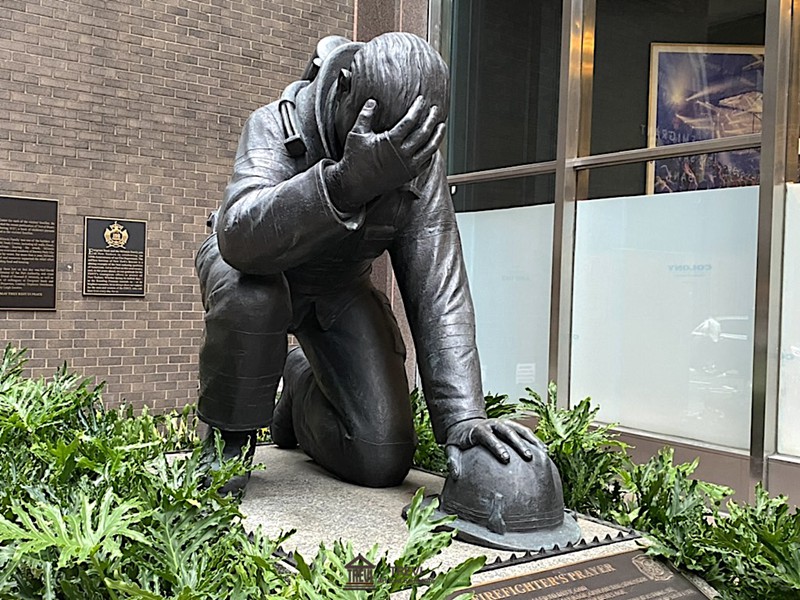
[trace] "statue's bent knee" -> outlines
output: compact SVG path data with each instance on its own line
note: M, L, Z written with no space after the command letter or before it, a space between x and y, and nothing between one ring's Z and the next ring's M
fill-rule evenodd
M351 459L354 470L348 479L357 484L376 488L397 486L401 484L411 469L415 446L414 441L387 443L374 443L361 440L353 440L353 455Z

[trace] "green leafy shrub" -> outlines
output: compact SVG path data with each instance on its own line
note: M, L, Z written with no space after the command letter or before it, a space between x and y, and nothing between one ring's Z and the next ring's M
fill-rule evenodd
M734 491L729 488L691 478L698 462L673 465L673 449L664 449L645 464L633 466L622 475L626 498L610 516L619 523L644 531L650 541L649 553L667 558L677 566L698 574L720 591L724 599L747 600L755 598L800 599L800 515L792 512L785 497L771 498L761 486L757 486L753 505L724 502Z
M457 590L468 586L473 573L483 566L485 560L483 556L468 559L453 569L437 575L424 565L451 543L455 531L434 532L442 524L453 521L454 516L435 520L433 514L438 504L435 500L423 508L423 490L419 490L413 499L408 512L409 537L399 558L391 563L385 553L381 557L377 544L364 557L375 565L374 574L375 588L369 597L375 600L388 600L391 594L408 587L409 582L424 580L427 588L421 596L417 596L417 588L411 591L411 600L444 600ZM322 545L313 564L307 565L300 555L295 554L300 575L292 583L292 591L302 598L346 599L355 597L352 591L343 589L348 580L347 564L356 557L352 544L337 542L329 549ZM468 594L457 596L456 600L464 600Z
M606 516L619 524L646 532L651 541L651 553L661 555L690 570L702 573L711 580L719 566L706 560L709 554L703 550L706 532L719 509L721 502L733 492L729 488L699 481L691 478L697 466L697 462L673 465L674 450L665 448L643 465L632 465L621 474L626 495Z
M715 514L713 520L706 522L705 533L710 556L705 560L709 581L723 591L726 598L741 600L753 598L800 599L800 514L791 510L786 497L771 498L759 483L756 489L754 505L740 504L731 501L726 504L727 517L720 517Z
M548 445L550 454L562 477L566 506L643 532L648 540L648 553L666 558L678 567L697 574L716 588L724 600L800 600L800 512L793 511L785 497L771 498L760 485L755 489L755 501L752 505L726 500L733 492L727 487L693 479L698 462L674 464L674 451L666 447L644 464L634 464L627 455L628 446L617 439L612 425L595 425L598 410L587 397L570 410L557 407L555 385L550 385L546 402L530 389L530 399L521 399L518 404L508 402L507 396L487 396L495 416L535 416L539 419L534 433ZM442 450L434 441L421 397L414 393L416 433L424 442L417 450L423 465L431 455L442 473L446 467Z
M531 389L527 390L532 399L530 406L538 419L535 433L548 447L550 455L562 478L565 505L576 511L597 516L604 516L621 501L623 492L618 475L631 465L626 452L628 446L619 440L613 430L614 425L595 425L594 421L600 407L592 408L590 399L586 398L571 409L558 408L555 385L551 384L548 389L548 397L545 401Z
M136 416L131 409L105 410L100 401L101 388L61 368L50 381L23 378L23 352L7 348L0 362L0 440L5 456L0 463L0 599L96 600L137 598L147 600L196 600L335 597L344 598L388 597L388 591L409 584L391 572L382 588L369 592L342 590L341 572L334 558L344 559L353 552L346 544L338 544L333 551L321 547L318 557L298 577L280 569L271 553L286 538L271 540L260 531L247 532L237 499L219 496L216 490L231 477L244 471L241 461L224 461L218 471L210 472L198 446L191 412L163 417L144 413ZM421 490L409 515L410 539L397 563L417 569L449 543L452 535L433 533L434 524L427 523L433 509L421 509ZM440 599L465 586L482 561L470 561L429 581L423 599ZM163 450L193 446L188 455L168 460ZM336 591L333 596L317 593L323 589Z
M417 445L414 457L414 466L436 473L443 474L447 472L447 461L443 447L438 444L435 439L429 414L422 394L418 389L414 389L409 396L412 406L414 425L417 437Z

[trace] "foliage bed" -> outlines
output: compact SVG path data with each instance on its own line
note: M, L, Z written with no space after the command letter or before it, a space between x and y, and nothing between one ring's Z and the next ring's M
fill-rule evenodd
M23 352L7 348L0 362L0 542L0 599L93 600L200 600L274 598L388 598L390 593L409 585L409 573L427 582L411 592L412 599L443 599L467 584L484 559L472 559L438 576L422 568L451 541L451 533L434 533L433 507L421 508L421 492L415 497L409 519L409 539L400 557L392 561L375 546L366 556L375 566L376 587L370 591L345 590L348 562L354 558L354 548L343 541L321 549L312 561L297 555L298 573L292 575L279 567L271 553L285 538L274 540L257 531L250 534L243 527L238 501L215 493L221 483L244 468L238 461L225 462L219 472L210 474L202 459L190 414L165 416L135 415L130 409L105 410L100 400L100 388L62 369L49 381L23 378ZM530 391L531 397L514 404L505 396L488 396L487 411L493 417L537 416L536 434L547 443L562 476L567 507L646 532L650 542L649 551L704 577L728 600L800 599L800 515L791 510L785 497L772 498L759 486L753 505L731 501L731 489L692 479L697 463L674 464L672 452L666 449L643 465L633 464L611 426L592 426L598 410L587 398L571 410L559 409L552 386L545 401ZM424 468L442 473L446 468L445 455L434 439L421 395L414 392L415 422L420 443L414 460ZM163 452L194 446L185 457L169 462Z
M410 585L409 573L430 581L412 592L412 598L441 599L469 584L470 575L482 565L483 559L472 559L450 571L434 576L419 568L451 542L451 533L434 533L433 508L421 508L421 492L415 497L409 517L409 539L400 557L392 561L375 546L366 557L375 564L376 587L371 592L343 590L347 577L346 564L355 557L353 547L343 542L322 548L311 562L298 555L299 574L293 575L279 568L271 553L283 539L273 540L257 531L250 536L243 526L237 499L217 495L221 483L245 468L239 461L226 462L218 472L210 474L197 447L185 457L168 462L163 453L194 441L191 425L185 420L102 408L99 388L62 369L50 381L24 379L22 352L7 348L0 363L0 446L4 450L0 468L0 599L161 600L200 600L286 598L388 598L390 592Z
M753 505L731 501L733 489L692 479L697 463L674 464L672 449L665 449L645 464L635 465L627 455L627 446L618 439L611 425L594 426L594 419L599 409L587 397L571 410L557 407L555 386L551 385L545 401L529 388L530 397L511 403L506 395L486 397L488 416L537 417L535 432L549 447L550 454L561 475L566 506L582 513L596 516L644 532L650 543L649 553L667 558L679 567L699 575L719 591L724 600L800 600L800 513L791 510L786 497L771 498L763 488L757 486ZM424 468L441 472L447 468L444 453L433 441L422 398L415 392L412 397L420 444L416 458Z

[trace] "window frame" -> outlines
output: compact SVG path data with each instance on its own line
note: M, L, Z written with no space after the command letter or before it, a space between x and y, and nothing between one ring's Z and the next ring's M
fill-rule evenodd
M453 186L551 173L555 173L555 207L551 293L549 377L559 388L559 404L567 407L570 387L575 230L577 202L591 201L588 197L588 171L593 168L645 163L659 159L714 152L760 148L762 165L759 197L754 338L754 355L750 447L746 460L750 496L756 482L767 482L769 458L777 449L778 386L782 286L785 183L799 178L797 140L800 135L800 102L789 104L788 97L800 98L800 0L766 0L765 60L762 133L597 154L590 153L592 83L594 74L594 50L597 0L562 0L562 28L556 160L450 175L447 180ZM430 41L449 59L452 0L431 0L429 16Z

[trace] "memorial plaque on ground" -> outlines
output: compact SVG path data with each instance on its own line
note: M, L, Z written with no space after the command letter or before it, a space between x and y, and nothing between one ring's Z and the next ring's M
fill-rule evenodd
M86 217L85 222L84 266L83 295L118 296L145 296L145 286L146 223L142 221Z
M470 588L475 594L473 600L496 600L510 598L521 600L608 600L612 599L635 600L705 600L706 596L695 586L669 565L646 555L643 551L636 551L590 560L542 572L493 582Z
M54 310L56 306L56 274L58 203L54 200L19 198L0 196L0 310L16 309L27 310Z

